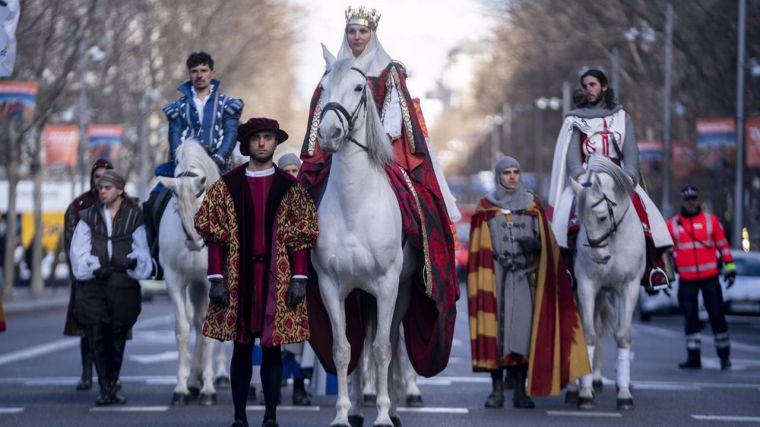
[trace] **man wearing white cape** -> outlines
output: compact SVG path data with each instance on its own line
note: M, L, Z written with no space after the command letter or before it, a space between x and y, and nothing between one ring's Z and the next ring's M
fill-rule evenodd
M550 189L548 214L560 248L572 250L575 244L574 240L578 225L574 215L573 192L568 183L568 177L577 178L584 173L587 159L592 155L603 155L622 167L635 185L635 193L631 198L647 235L647 268L644 279L655 290L668 285L667 275L658 265L658 260L673 243L662 215L638 182L640 177L638 152L632 120L620 104L615 103L614 94L604 73L600 70L590 69L582 75L580 81L586 96L584 101L575 109L566 114L556 144L553 162Z

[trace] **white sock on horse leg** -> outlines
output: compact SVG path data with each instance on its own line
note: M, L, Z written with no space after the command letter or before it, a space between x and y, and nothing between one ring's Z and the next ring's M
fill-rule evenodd
M622 388L623 387L630 387L630 348L618 348L617 373L617 386Z
M592 370L592 373L585 375L580 378L580 385L581 389L590 389L592 386L593 378L593 358L595 347L594 345L587 345L587 349L589 360L589 364Z

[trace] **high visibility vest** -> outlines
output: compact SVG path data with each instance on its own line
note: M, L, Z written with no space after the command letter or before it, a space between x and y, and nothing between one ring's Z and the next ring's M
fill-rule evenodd
M719 275L718 251L720 252L724 263L734 262L722 227L716 216L701 211L698 215L688 218L680 214L668 220L667 225L674 242L675 259L680 278L684 280L697 280L713 278Z

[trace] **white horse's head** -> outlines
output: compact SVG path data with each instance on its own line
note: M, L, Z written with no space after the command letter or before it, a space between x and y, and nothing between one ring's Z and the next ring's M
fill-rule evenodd
M190 139L183 142L176 151L177 164L174 178L160 177L156 179L173 192L173 205L181 220L185 235L187 247L192 250L198 250L203 247L203 240L197 232L194 225L194 217L199 209L206 191L220 176L218 168L215 163L200 144L195 139Z
M347 59L338 60L322 45L327 70L320 83L322 111L317 134L320 147L324 152L336 153L344 141L350 141L367 151L370 158L379 163L384 164L392 158L390 143L383 129L372 94L368 85L365 70L372 55L367 55L359 60Z
M571 185L576 197L576 210L578 218L585 231L587 242L578 242L591 247L591 256L594 261L601 264L606 264L610 259L609 241L617 231L620 224L631 205L630 196L634 190L633 184L623 170L607 158L602 156L592 156L589 160L586 173L582 177L581 184L571 177Z

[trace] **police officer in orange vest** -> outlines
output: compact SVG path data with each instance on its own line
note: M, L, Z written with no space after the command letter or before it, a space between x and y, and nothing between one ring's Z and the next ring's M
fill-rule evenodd
M717 217L701 210L698 190L690 184L681 189L682 207L680 214L668 220L667 224L675 245L675 259L680 279L678 299L685 316L685 328L688 357L686 361L678 365L681 369L701 369L700 347L701 343L698 313L698 295L701 291L712 328L717 352L723 370L730 369L730 344L724 310L724 304L721 287L719 282L720 264L722 259L724 278L729 289L734 283L737 272L724 231Z

